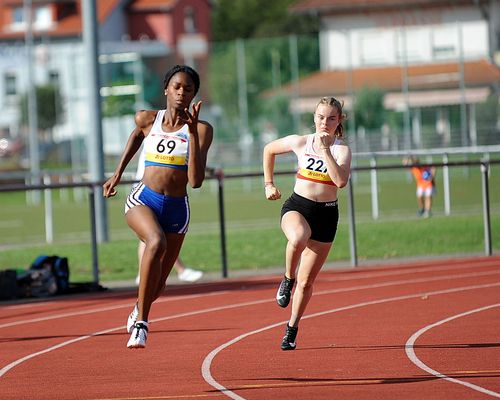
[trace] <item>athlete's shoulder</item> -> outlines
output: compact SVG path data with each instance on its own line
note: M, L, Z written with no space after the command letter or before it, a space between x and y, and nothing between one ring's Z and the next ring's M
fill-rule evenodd
M206 137L212 137L213 135L213 126L208 122L203 120L199 120L198 123L198 133L203 135Z
M338 154L351 155L351 150L346 139L344 138L336 138L335 142L334 143L334 148L335 154Z
M203 129L213 130L213 126L208 122L204 120L199 120L198 123L198 127L205 128Z
M136 125L140 128L146 128L152 125L153 124L155 119L158 112L158 110L140 110L136 112L135 117L135 121Z
M287 136L284 137L288 140L296 145L301 145L306 143L308 138L311 135L309 134L291 134Z
M344 146L349 147L347 139L344 137L337 137L335 140L334 144L340 146Z

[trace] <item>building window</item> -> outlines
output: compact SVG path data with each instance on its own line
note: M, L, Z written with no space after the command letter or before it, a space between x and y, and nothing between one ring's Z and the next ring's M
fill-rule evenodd
M446 26L444 27L439 27L433 30L432 47L432 54L435 60L444 60L458 57L458 35L457 30L455 26Z
M46 29L50 27L52 23L52 14L51 9L47 6L42 6L35 8L33 11L33 18L34 28L37 29Z
M12 73L7 73L4 75L4 79L5 95L8 96L13 96L17 94L17 87L16 83L17 83L16 75Z
M50 84L57 87L59 86L59 72L53 70L49 72L49 76L48 76Z
M33 7L32 12L33 28L41 30L50 28L52 24L52 12L49 6L47 5L45 6ZM24 7L16 7L12 9L12 15L11 30L24 30L26 26L26 22L27 20Z
M12 14L12 24L23 24L25 20L24 15L24 11L23 7L17 7L13 9Z
M195 18L195 13L193 8L191 7L186 7L184 11L184 29L186 33L194 33L197 31L196 27Z
M11 24L10 28L13 30L20 30L24 29L25 23L24 7L16 7L12 9L12 17Z

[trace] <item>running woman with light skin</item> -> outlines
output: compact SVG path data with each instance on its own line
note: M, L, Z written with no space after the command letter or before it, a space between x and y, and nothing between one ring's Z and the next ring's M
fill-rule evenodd
M199 120L201 101L190 105L198 91L200 83L198 73L189 67L176 65L166 73L164 83L164 93L166 97L166 110L137 111L135 118L136 127L131 133L120 161L113 175L103 185L103 197L114 197L117 192L115 188L119 183L125 168L144 142L146 154L145 171L141 182L133 188L125 203L125 217L128 224L138 237L146 246L141 262L140 273L141 277L138 292L137 302L127 321L127 331L131 332L131 336L127 344L128 348L145 348L148 331L148 319L152 303L161 295L166 280L178 256L188 227L190 214L187 193L187 184L194 188L200 187L204 179L208 151L213 139L213 127L206 122Z
M348 184L350 174L351 152L344 139L342 123L345 119L341 102L331 97L324 97L318 102L314 115L315 133L306 135L290 135L271 142L265 146L263 154L263 164L265 187L265 195L268 200L279 200L282 194L273 182L274 168L276 155L294 152L298 159L299 168L296 177L293 193L284 203L281 212L281 227L287 239L285 262L285 274L277 292L276 299L279 306L288 307L295 280L297 284L293 297L291 315L281 345L282 350L295 350L299 322L305 311L313 292L313 284L329 253L336 233L338 220L337 190Z

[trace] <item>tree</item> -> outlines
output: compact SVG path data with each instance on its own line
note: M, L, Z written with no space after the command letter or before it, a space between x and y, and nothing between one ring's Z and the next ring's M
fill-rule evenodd
M499 94L493 93L489 95L486 101L477 105L476 113L476 117L478 132L478 144L484 145L491 144L498 144L500 137L500 125Z
M284 129L290 125L291 117L288 109L283 109L283 104L288 104L288 99L282 98L278 88L292 80L292 64L290 35L297 35L297 50L299 62L299 76L303 76L319 69L319 44L318 35L319 23L316 17L290 14L289 9L294 0L219 0L215 2L212 27L214 42L211 49L209 81L213 101L224 110L224 127L218 129L218 134L224 137L235 136L241 127L241 117L238 101L238 76L237 64L243 60L237 60L237 40L243 40L245 70L246 98L250 117L249 128L256 135L263 120L282 120L274 126ZM275 90L276 99L270 99L269 93L264 100L262 93ZM269 115L271 111L279 111L278 115Z
M281 36L291 34L299 34L318 33L319 29L319 19L313 16L293 14L289 12L289 7L297 0L217 0L215 2L212 20L212 32L214 41L224 41L238 39L264 37Z
M357 92L355 98L355 105L354 109L355 115L356 125L361 126L368 130L380 129L384 121L385 113L383 101L384 97L383 91L375 87L364 87Z
M36 95L37 105L38 129L45 131L49 131L61 120L63 112L62 100L57 86L50 84L49 85L37 86L35 91ZM28 94L24 94L20 100L21 114L21 121L23 125L28 125Z

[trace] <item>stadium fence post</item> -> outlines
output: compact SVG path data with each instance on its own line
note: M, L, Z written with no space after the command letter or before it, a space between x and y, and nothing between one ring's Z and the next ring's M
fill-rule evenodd
M96 209L94 200L95 198L95 185L91 184L89 188L89 196L90 218L91 234L92 256L93 280L95 285L99 285L99 275L98 256L97 239L96 216Z
M489 163L485 161L481 162L482 182L482 188L483 210L484 230L485 252L486 255L490 256L492 255L491 232L490 209L489 196L488 175Z
M372 215L373 220L377 220L379 216L378 188L377 173L377 163L376 156L372 155L370 162L371 169L370 173L371 179L371 193Z
M354 197L353 190L353 186L352 175L349 181L348 185L349 205L349 221L350 243L351 264L354 268L358 265L357 250L356 241L355 220Z
M226 244L225 225L224 202L224 178L222 174L217 174L218 188L218 192L219 214L220 227L221 249L222 273L222 278L227 278L228 276L227 256L226 251Z
M443 173L442 171L443 177L443 183L444 205L444 212L446 216L450 215L451 211L450 193L449 172L448 162L449 162L448 154L444 153L442 157L443 165Z

